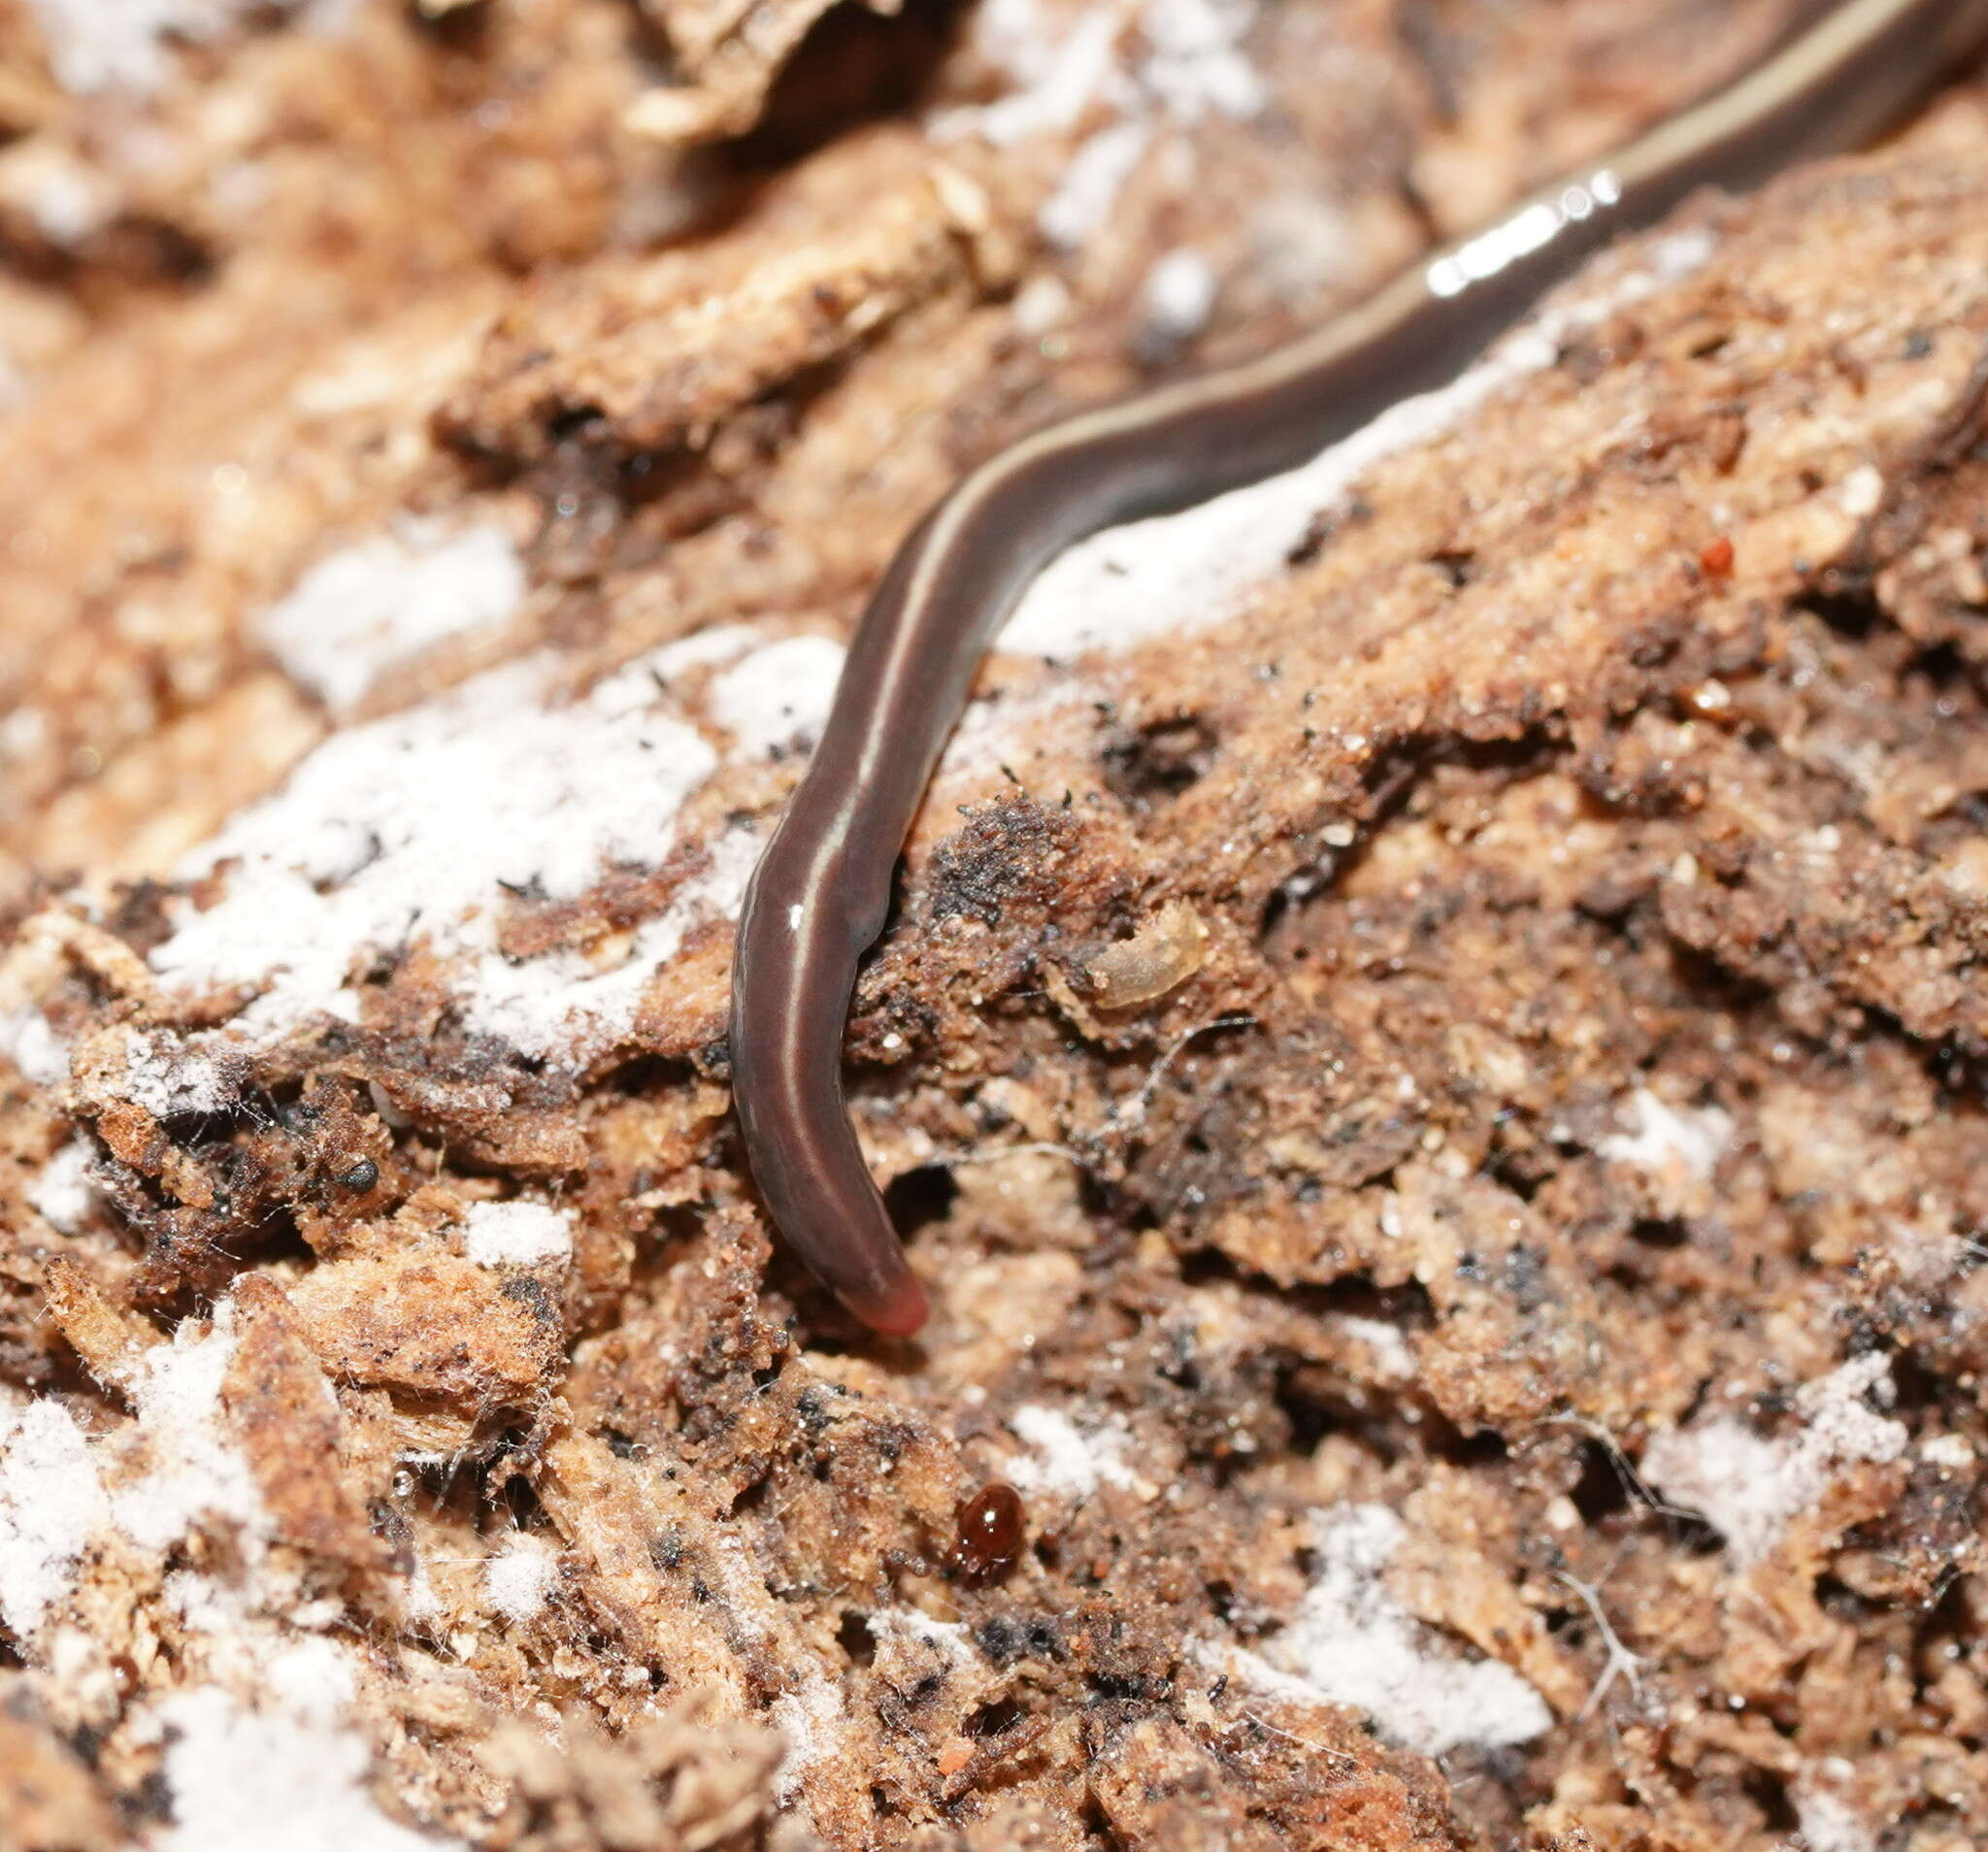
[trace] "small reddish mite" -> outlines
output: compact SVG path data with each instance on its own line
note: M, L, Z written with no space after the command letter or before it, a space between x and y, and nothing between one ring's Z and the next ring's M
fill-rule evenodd
M1735 546L1729 537L1721 536L1706 544L1700 553L1699 560L1702 569L1709 578L1721 579L1731 575L1735 561Z
M135 1661L128 1655L120 1653L113 1656L109 1663L117 1698L121 1701L127 1701L134 1696L140 1687L141 1677Z
M949 1739L937 1756L937 1766L942 1776L948 1779L958 1773L972 1762L976 1753L974 1745L962 1737L955 1736Z
M957 1538L947 1562L955 1574L972 1583L998 1579L1011 1568L1025 1542L1024 1508L1019 1495L1011 1485L996 1480L983 1486L959 1503L956 1513Z

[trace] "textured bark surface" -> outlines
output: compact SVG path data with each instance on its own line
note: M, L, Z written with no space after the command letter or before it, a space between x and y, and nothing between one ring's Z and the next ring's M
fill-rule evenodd
M1988 1834L1988 1588L1981 1564L1988 916L1988 112L1966 85L1894 147L1684 213L1601 263L1367 460L1105 542L1046 574L990 663L910 846L898 912L860 982L848 1046L855 1113L938 1309L915 1345L866 1337L778 1248L729 1126L724 998L739 887L797 771L865 590L911 518L960 469L1058 410L1283 336L1562 163L1601 149L1744 59L1795 10L1611 0L1544 4L753 9L502 0L452 7L162 5L121 38L59 0L0 0L0 1846L652 1848L1719 1848L1961 1852ZM1021 1492L1026 1546L984 1573L955 1559L960 1504L996 1479Z

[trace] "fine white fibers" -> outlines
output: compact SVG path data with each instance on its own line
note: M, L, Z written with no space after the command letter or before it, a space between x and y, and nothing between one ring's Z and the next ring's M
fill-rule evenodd
M263 1615L253 1587L180 1571L166 1577L165 1598L199 1643L187 1669L203 1681L176 1691L134 1721L136 1727L164 1743L163 1770L170 1795L172 1824L146 1842L155 1852L257 1852L279 1844L288 1852L419 1852L448 1844L398 1825L380 1810L366 1790L373 1761L368 1744L345 1721L355 1697L359 1660L347 1646L321 1636L286 1631ZM304 1625L334 1623L342 1610L336 1601L315 1604L315 1622L299 1609L293 1618ZM232 1694L228 1687L254 1693L252 1708Z
M1380 1575L1405 1532L1400 1518L1386 1506L1357 1504L1317 1514L1312 1522L1318 1569L1292 1623L1254 1651L1223 1642L1201 1642L1201 1657L1272 1696L1301 1703L1345 1704L1368 1715L1385 1736L1406 1746L1435 1756L1464 1744L1496 1747L1528 1741L1549 1728L1552 1715L1537 1690L1498 1661L1461 1661L1440 1647L1434 1636L1386 1590Z
M776 1799L783 1803L792 1798L806 1769L831 1753L843 1733L845 1706L841 1689L817 1670L808 1670L796 1690L785 1693L770 1706L769 1720L784 1738L785 1752L773 1779Z
M1081 729L1097 718L1093 701L1104 692L1100 683L1077 675L1058 675L1014 694L997 690L969 703L941 757L942 777L981 777L1004 775L1003 769L1024 739L1059 734L1081 738Z
M269 1625L259 1610L258 1592L250 1583L223 1579L187 1570L174 1570L163 1577L162 1594L167 1607L189 1633L241 1646L244 1659L252 1663L257 1679L263 1675L265 1652L269 1637Z
M42 1399L19 1408L0 1407L0 1620L17 1640L26 1640L38 1630L50 1608L69 1594L78 1558L92 1536L108 1522L109 1508L86 1439L60 1403Z
M1380 461L1444 435L1496 393L1551 366L1570 331L1595 323L1702 266L1713 248L1709 233L1693 229L1667 237L1651 248L1646 266L1592 299L1554 310L1507 337L1448 387L1399 402L1304 466L1176 513L1107 529L1066 550L1038 577L996 640L998 649L1066 659L1093 648L1123 649L1157 636L1203 627L1234 613L1247 590L1276 578L1316 515L1342 502L1364 475Z
M97 1193L89 1175L94 1154L91 1145L82 1138L73 1138L52 1155L26 1190L28 1204L61 1234L71 1235L80 1231L88 1220Z
M747 624L734 623L698 631L658 648L646 660L653 675L666 681L691 668L731 662L754 647L760 641L759 633Z
M607 972L571 949L514 962L497 952L497 919L513 898L575 899L614 868L650 870L676 843L679 807L717 768L717 754L688 720L664 713L658 684L672 651L633 663L572 705L553 705L554 662L539 657L490 672L426 705L334 736L304 760L282 792L241 813L182 870L190 878L223 867L220 897L203 911L183 902L149 964L168 986L184 991L235 986L261 991L234 1020L235 1033L272 1039L321 1015L355 1020L360 1003L351 979L369 961L422 942L437 957L463 959L463 1002L470 1024L536 1052L613 1033L630 1019L647 979L693 924L736 907L738 849L713 844L711 876L679 887L669 913L639 928L624 963Z
M384 673L449 637L498 626L515 614L526 593L525 572L508 532L488 522L453 531L437 522L406 517L392 529L322 558L303 574L293 588L265 613L259 625L262 640L285 671L336 713L349 711Z
M1733 1417L1715 1416L1687 1429L1657 1435L1647 1444L1640 1467L1643 1476L1669 1501L1701 1514L1722 1535L1735 1561L1743 1568L1768 1555L1792 1520L1810 1507L1843 1470L1860 1462L1887 1463L1902 1456L1910 1438L1905 1425L1872 1412L1863 1398L1874 1387L1890 1388L1888 1359L1874 1353L1856 1358L1802 1389L1795 1398L1800 1430L1786 1439L1766 1439Z
M704 844L707 864L676 886L666 909L618 941L513 958L497 948L498 922L513 902L575 899L615 869L648 873L678 847L679 808L719 767L720 757L671 693L688 673L732 662L714 680L721 723L736 736L725 762L741 762L818 724L841 658L824 639L759 641L753 630L734 626L681 640L634 662L573 703L556 701L557 662L539 656L487 673L435 701L334 736L305 760L280 793L241 813L182 869L191 878L218 869L219 897L204 910L178 903L172 936L150 953L151 967L169 987L191 992L232 987L257 992L227 1032L254 1042L278 1038L319 1017L358 1018L357 976L376 961L420 943L445 966L467 1027L548 1059L583 1060L627 1031L655 976L698 926L735 916L760 844L752 825L734 824Z
M935 1650L954 1666L971 1666L975 1657L970 1631L963 1622L943 1622L913 1607L899 1607L872 1613L865 1624L873 1638L880 1644L893 1637L906 1637Z
M1600 1141L1598 1154L1658 1175L1680 1165L1690 1175L1708 1177L1733 1135L1732 1117L1719 1108L1672 1108L1646 1088L1638 1087L1626 1102L1637 1126L1634 1133L1618 1133Z
M1064 1412L1038 1405L1027 1405L1015 1410L1007 1424L1033 1451L1033 1456L1020 1456L1011 1465L1011 1476L1020 1487L1079 1498L1092 1494L1103 1482L1128 1489L1137 1482L1123 1456L1130 1438L1120 1421L1105 1420L1086 1435Z
M416 1852L439 1843L388 1820L367 1794L371 1750L343 1722L354 1695L356 1659L337 1641L295 1630L329 1625L343 1612L336 1600L295 1609L288 1629L267 1613L272 1588L261 1572L271 1527L258 1491L227 1426L220 1391L235 1352L232 1306L223 1303L205 1332L189 1321L122 1377L135 1418L91 1439L53 1398L0 1410L0 1625L61 1666L65 1636L52 1628L96 1542L116 1535L163 1556L200 1524L222 1520L240 1552L221 1575L178 1569L163 1578L162 1599L180 1622L182 1689L132 1719L135 1740L162 1741L171 1822L145 1838L152 1852L255 1852L274 1843L302 1852ZM254 1691L252 1710L225 1688Z
M573 1239L573 1212L525 1200L473 1204L462 1220L467 1257L482 1267L526 1266L571 1259Z
M483 1570L484 1595L491 1608L514 1624L525 1624L543 1608L558 1575L557 1555L541 1538L514 1532L485 1562Z
M760 758L798 740L812 744L825 721L845 654L841 645L823 637L800 636L764 646L739 664L714 677L705 700L712 718L732 733L738 752Z
M349 1650L333 1640L319 1637L305 1637L268 1656L261 1674L267 1690L301 1719L324 1723L334 1722L352 1703L357 1685Z

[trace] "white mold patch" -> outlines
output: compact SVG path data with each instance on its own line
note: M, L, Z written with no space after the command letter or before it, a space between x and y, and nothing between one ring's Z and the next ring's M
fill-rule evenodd
M1384 1381L1405 1382L1414 1379L1418 1372L1415 1355L1401 1328L1385 1321L1347 1313L1339 1316L1336 1322L1339 1329L1364 1344L1371 1355L1375 1374Z
M1298 1703L1344 1705L1366 1714L1388 1738L1425 1754L1439 1755L1465 1744L1496 1748L1532 1740L1551 1726L1551 1713L1537 1690L1498 1661L1466 1661L1442 1649L1436 1637L1389 1593L1379 1577L1404 1534L1401 1519L1384 1505L1354 1505L1319 1513L1312 1524L1319 1567L1291 1625L1253 1650L1223 1641L1201 1642L1200 1657L1270 1696Z
M1258 10L1253 0L1148 0L1139 17L1144 51L1135 73L1142 88L1175 118L1191 122L1212 114L1244 119L1258 115L1267 101L1267 87L1242 47Z
M955 1670L968 1669L977 1662L970 1630L963 1622L939 1620L916 1608L908 1606L882 1610L868 1616L866 1626L874 1640L880 1644L891 1639L906 1639L934 1650Z
M171 1341L149 1350L138 1367L131 1384L145 1471L112 1492L111 1510L116 1526L143 1547L161 1551L186 1535L198 1522L219 1518L230 1521L252 1548L268 1535L268 1516L246 1458L222 1426L221 1386L234 1354L233 1305L224 1302L216 1307L211 1329L198 1333L190 1322L181 1325Z
M281 792L238 815L181 870L188 878L215 876L216 899L176 907L173 932L149 956L165 987L184 993L235 988L255 993L231 1025L234 1037L271 1041L320 1017L356 1020L365 967L418 945L457 967L455 980L469 1026L547 1057L588 1051L626 1028L651 979L697 924L734 915L758 847L750 829L733 829L707 845L709 867L678 886L667 911L637 926L613 963L566 947L516 960L497 950L497 919L514 902L574 900L614 871L653 872L678 844L679 808L721 765L717 751L665 693L674 677L713 653L697 638L639 660L570 704L555 699L556 662L537 657L484 674L436 701L334 736L305 759ZM792 724L792 654L755 681L751 665L790 645L779 642L743 657L727 716L756 744Z
M0 1407L0 1620L17 1640L31 1639L51 1609L70 1593L79 1557L109 1517L109 1507L86 1439L64 1407L50 1399L14 1408Z
M1638 1088L1628 1097L1626 1114L1636 1129L1607 1137L1597 1147L1599 1154L1661 1177L1676 1169L1700 1179L1709 1177L1733 1135L1733 1118L1720 1108L1683 1108L1671 1107L1646 1088Z
M1668 1501L1703 1515L1724 1538L1735 1562L1743 1568L1768 1555L1792 1521L1815 1504L1836 1476L1858 1462L1888 1463L1903 1455L1910 1439L1905 1425L1875 1413L1864 1400L1872 1390L1889 1391L1889 1360L1875 1353L1858 1357L1802 1389L1795 1398L1799 1430L1785 1439L1767 1439L1731 1417L1718 1415L1687 1429L1653 1436L1641 1459L1640 1472Z
M770 1706L769 1721L781 1733L785 1745L784 1754L774 1777L775 1796L783 1803L792 1801L808 1769L835 1754L845 1730L846 1714L842 1691L817 1670L809 1669L795 1688L782 1695Z
M90 1175L95 1154L88 1141L77 1137L60 1147L43 1167L25 1192L28 1203L59 1234L74 1235L86 1225L98 1197Z
M975 14L974 37L981 56L1011 79L1011 91L991 104L946 112L933 118L930 130L942 141L973 133L998 147L1011 147L1035 138L1071 130L1102 89L1121 82L1115 45L1124 28L1124 17L1112 7L1083 7L1077 12L1070 30L1059 38L1049 31L1039 0L985 0Z
M487 522L453 530L434 521L404 518L389 531L336 551L308 569L290 591L264 614L258 627L261 639L288 675L337 713L348 712L389 672L448 638L497 628L514 617L525 598L526 577L514 546L503 527Z
M1075 151L1058 184L1038 214L1038 224L1046 240L1061 250L1076 250L1106 225L1120 192L1136 169L1151 138L1150 126L1138 118L1114 121L1091 135Z
M706 702L712 718L732 734L739 753L761 758L798 742L812 744L825 722L845 654L842 646L826 637L802 636L767 645L713 678Z
M1839 1792L1854 1780L1856 1767L1845 1758L1829 1758L1807 1766L1789 1787L1805 1852L1876 1852L1879 1836L1872 1821Z
M1039 1405L1027 1405L1016 1409L1008 1421L1011 1429L1032 1451L1014 1460L1009 1472L1021 1489L1047 1492L1073 1498L1085 1498L1106 1484L1132 1490L1138 1482L1125 1458L1131 1437L1120 1422L1106 1419L1084 1432L1063 1411Z
M40 1011L30 1007L0 1011L0 1054L11 1060L30 1084L46 1087L57 1086L70 1077L70 1059L68 1045L55 1034Z
M558 1578L558 1557L544 1539L520 1532L506 1538L502 1546L485 1561L483 1568L484 1596L491 1609L518 1626L527 1622L543 1609Z
M235 1096L222 1068L211 1055L184 1047L178 1037L166 1031L154 1036L130 1028L125 1036L124 1068L119 1089L123 1097L157 1118L222 1111Z
M469 1260L485 1267L530 1266L570 1260L573 1248L574 1212L524 1200L474 1204L466 1212L463 1224L465 1250Z
M260 1560L270 1531L268 1515L245 1457L224 1425L220 1388L234 1355L233 1307L223 1301L205 1329L188 1320L173 1337L137 1359L123 1384L136 1417L94 1439L83 1433L61 1404L49 1398L0 1411L0 1619L18 1639L26 1640L73 1589L77 1569L96 1539L116 1536L149 1552L167 1552L197 1527L218 1520L232 1532L250 1567Z
M153 1712L165 1730L164 1777L172 1802L172 1823L150 1841L155 1852L261 1852L278 1844L287 1852L434 1852L455 1843L401 1825L382 1812L368 1791L373 1759L368 1744L342 1720L350 1693L349 1673L342 1695L317 1664L286 1668L278 1660L261 1708L249 1709L221 1689L210 1686L175 1693Z

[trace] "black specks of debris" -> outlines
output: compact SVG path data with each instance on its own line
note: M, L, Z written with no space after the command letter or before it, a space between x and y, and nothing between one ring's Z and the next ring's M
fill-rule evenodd
M1294 568L1308 564L1319 556L1343 529L1360 524L1372 518L1374 511L1369 503L1356 497L1342 503L1337 503L1315 513L1299 539L1286 553L1286 564Z
M559 1313L545 1286L538 1280L527 1275L518 1275L506 1280L501 1289L502 1297L525 1306L536 1322L542 1326L556 1326L559 1322Z
M1004 1668L1024 1657L1044 1660L1062 1657L1062 1643L1054 1619L1045 1615L1006 1614L993 1616L978 1627L975 1637L983 1654L996 1666Z
M933 914L938 919L964 917L998 926L1007 909L1018 903L1044 904L1057 892L1056 865L1076 836L1073 823L1060 808L1045 809L1025 796L1014 796L969 813L963 828L937 848L934 858Z

